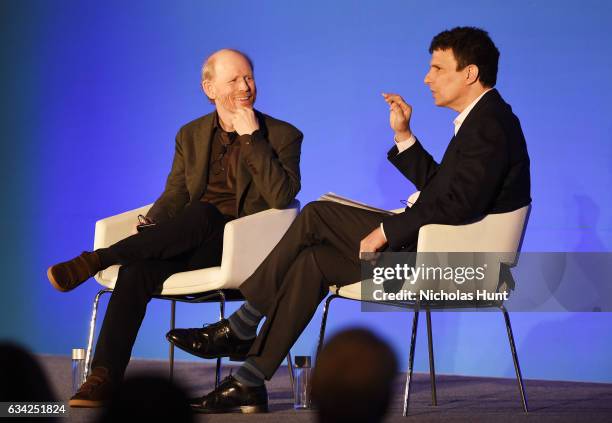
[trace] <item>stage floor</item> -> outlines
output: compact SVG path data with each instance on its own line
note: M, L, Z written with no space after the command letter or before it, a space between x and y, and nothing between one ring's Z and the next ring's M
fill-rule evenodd
M438 407L430 406L430 393L429 376L425 374L415 374L408 418L401 416L405 375L401 374L396 381L396 391L386 422L524 422L612 422L612 384L557 382L530 380L525 381L528 402L531 410L527 416L523 413L515 379L468 377L439 375L437 379ZM232 414L199 416L195 421L218 422L316 422L316 417L312 411L295 411L292 407L292 400L287 369L283 366L268 385L271 412L267 414L249 415ZM182 361L175 364L175 378L194 396L208 392L212 388L214 376L214 365ZM64 401L70 397L71 374L69 357L41 355L40 359L58 396ZM167 375L168 361L144 360L132 360L127 373L154 372ZM88 409L71 409L70 422L90 422L96 417L98 411ZM228 373L231 366L224 366L224 375Z

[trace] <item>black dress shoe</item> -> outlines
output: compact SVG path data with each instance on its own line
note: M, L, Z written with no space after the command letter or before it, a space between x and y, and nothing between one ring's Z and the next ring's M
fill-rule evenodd
M268 400L267 391L265 385L254 387L248 387L240 383L231 374L223 380L216 389L204 396L196 399L190 402L193 411L206 414L217 413L230 413L235 412L246 413L263 413L268 412Z
M222 319L221 321L200 328L178 329L174 329L168 332L166 336L167 340L179 348L191 354L204 358L209 358L228 357L232 361L244 361L250 348L255 339L244 340L237 337L232 331L228 319Z

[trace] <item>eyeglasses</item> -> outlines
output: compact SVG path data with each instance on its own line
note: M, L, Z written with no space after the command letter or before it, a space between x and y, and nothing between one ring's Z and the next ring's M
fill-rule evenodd
M152 223L152 221L145 216L141 214L139 214L137 218L139 222L139 224L143 225Z

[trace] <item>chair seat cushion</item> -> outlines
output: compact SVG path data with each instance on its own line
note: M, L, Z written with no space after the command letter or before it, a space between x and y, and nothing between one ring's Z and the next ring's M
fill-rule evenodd
M335 286L330 286L330 290L331 292L346 298L357 300L361 300L362 296L361 295L361 282L358 282L340 287Z
M223 288L224 284L221 272L221 266L177 273L169 277L163 284L162 295L184 295L210 291ZM113 289L117 280L120 266L114 265L98 273L95 278L100 284L108 288Z

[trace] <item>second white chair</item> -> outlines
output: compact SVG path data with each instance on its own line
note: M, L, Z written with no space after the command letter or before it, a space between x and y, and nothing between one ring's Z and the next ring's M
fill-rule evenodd
M153 298L171 301L171 316L170 329L174 329L176 302L198 303L219 301L220 309L220 320L225 317L225 301L237 301L244 300L238 288L256 269L279 241L299 213L299 201L295 200L287 209L271 209L233 220L226 224L224 231L222 260L219 266L174 274L165 281L161 293ZM94 249L107 247L130 235L139 214L146 214L152 204L100 220L95 224ZM104 288L94 297L86 354L86 374L90 371L90 366L96 323L98 303L103 294L112 292L116 282L120 265L114 265L98 273L95 278ZM219 384L221 371L221 359L217 359L215 382L215 387ZM170 343L170 378L173 374L174 358L174 346ZM293 387L293 375L290 355L287 356L289 373Z
M419 262L419 253L476 252L504 253L502 262L511 268L514 264L521 246L531 205L507 213L491 214L473 223L462 225L448 225L432 224L421 227L419 231L417 249L417 262ZM353 284L340 287L330 286L331 295L327 297L324 307L317 350L318 354L323 344L327 319L331 301L338 298L360 301L368 301L362 298L361 281ZM527 414L528 408L524 386L508 312L502 304L495 304L503 313L523 409ZM404 395L403 416L408 413L419 312L419 303L412 305L414 312L407 375ZM432 405L437 405L430 307L426 307L426 312ZM419 192L415 192L408 200L409 207L417 201ZM398 213L404 210L399 209L392 212Z

